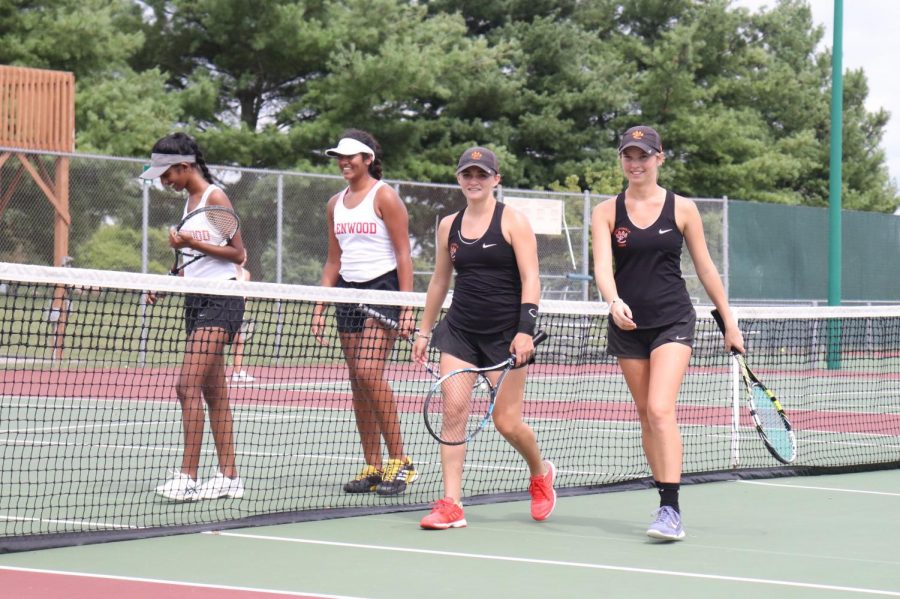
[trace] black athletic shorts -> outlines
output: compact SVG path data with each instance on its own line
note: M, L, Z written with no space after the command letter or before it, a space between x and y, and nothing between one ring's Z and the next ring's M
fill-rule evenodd
M693 348L696 320L696 311L692 310L676 323L658 327L628 331L624 331L614 324L609 316L607 353L613 356L624 358L649 359L651 352L660 346L667 343L679 343Z
M501 363L510 357L510 345L517 332L517 326L498 333L482 334L472 333L455 328L445 318L432 329L431 346L477 367L488 367Z
M228 334L230 344L235 335L242 325L245 305L244 298L228 296L192 295L185 295L185 327L188 338L196 328L223 328Z
M369 317L357 310L358 304L335 304L337 328L340 333L361 333L365 326L365 321ZM340 277L335 287L395 291L399 291L399 281L397 271L393 270L385 274L365 282L349 282ZM370 307L392 320L399 321L401 307L397 306L374 305Z

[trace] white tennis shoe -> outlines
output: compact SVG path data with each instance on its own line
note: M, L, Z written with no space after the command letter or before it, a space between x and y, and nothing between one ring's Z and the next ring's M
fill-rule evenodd
M215 477L208 480L201 485L197 491L197 499L202 500L224 498L241 498L244 494L244 486L240 477L228 478L219 471Z
M198 500L198 488L195 480L190 477L189 475L179 471L169 471L167 481L156 488L155 492L163 497L172 501L179 501L183 502L194 501Z

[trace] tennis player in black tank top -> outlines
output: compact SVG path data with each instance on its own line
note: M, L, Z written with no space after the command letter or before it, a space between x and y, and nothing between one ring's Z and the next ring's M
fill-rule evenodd
M658 170L665 160L659 134L650 127L638 126L625 131L619 146L620 163L628 183L625 192L598 205L593 211L592 232L596 282L602 297L610 305L608 353L616 356L638 411L642 432L642 445L660 495L660 506L647 532L651 538L670 541L683 539L685 535L678 498L682 465L682 444L675 413L676 400L691 357L696 314L687 292L680 268L681 246L686 243L700 280L710 299L726 322L725 350L732 348L744 352L743 339L729 308L724 287L708 250L699 211L693 201L676 195L657 185Z
M497 203L492 192L500 182L499 167L495 154L486 148L474 147L465 151L458 162L457 179L468 203L465 209L442 219L438 227L435 270L428 288L426 303L413 349L413 360L424 363L429 342L441 351L440 369L442 374L464 367L495 365L515 354L521 366L534 355L533 337L540 293L537 247L535 236L527 219L515 210ZM553 464L543 459L533 431L521 418L527 367L510 371L502 386L492 415L496 428L527 462L530 471L531 515L536 520L545 520L555 508L556 496L552 486L555 471ZM463 466L467 447L440 445L445 496L420 523L422 528L443 529L467 526L461 502ZM450 285L455 268L456 278L452 303L446 318L433 328Z

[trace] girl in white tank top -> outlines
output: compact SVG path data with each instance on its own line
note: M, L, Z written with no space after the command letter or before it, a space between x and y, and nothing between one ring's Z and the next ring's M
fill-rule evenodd
M375 211L375 197L379 189L386 184L378 179L357 206L350 208L346 207L345 199L351 188L346 188L335 203L333 217L333 230L341 249L340 274L345 281L362 282L371 280L397 268L397 260L393 244L385 222Z
M321 286L412 291L412 268L406 208L395 191L381 181L380 147L370 134L356 130L344 131L338 146L325 152L334 158L349 186L328 201L328 255L321 278ZM396 403L391 387L384 375L386 356L390 355L397 334L361 314L350 304L337 304L335 308L338 334L353 386L353 405L365 462L359 473L342 487L346 493L366 493L374 491L382 495L395 495L403 492L418 477L412 460L405 454ZM403 333L409 335L412 329L411 310L384 306L372 306L400 322ZM319 343L326 345L325 304L318 304L314 309L311 331ZM383 445L388 454L386 464L383 459Z
M233 423L225 377L224 350L231 343L243 319L244 302L242 298L202 295L185 295L186 350L180 370L172 375L176 393L181 406L184 444L181 467L171 472L168 479L155 489L157 493L169 500L182 502L224 497L239 498L244 495L244 486L237 472L233 434ZM144 179L159 178L164 185L179 192L186 190L190 196L184 208L186 214L206 205L217 205L232 208L231 203L222 190L215 186L196 141L186 134L176 133L160 139L152 150L150 167L140 177ZM234 279L246 255L239 231L224 247L202 242L190 232L172 230L169 237L170 246L177 249L202 253L206 256L184 269L183 276L217 279ZM204 401L209 416L218 456L218 473L202 484L197 484L204 427Z
M235 279L240 273L240 265L233 262L217 256L206 254L203 258L186 265L183 270L184 277L194 277L221 280ZM189 213L205 207L209 197L215 190L221 190L217 186L210 184L203 193L198 203L189 210L190 198L186 201L182 218L186 217ZM193 231L201 230L212 231L206 218L195 219L200 221L201 225L193 229ZM204 236L193 235L201 240Z

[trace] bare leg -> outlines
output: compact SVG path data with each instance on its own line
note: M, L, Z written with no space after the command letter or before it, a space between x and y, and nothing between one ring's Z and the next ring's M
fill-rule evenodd
M405 456L396 401L392 390L385 377L384 368L395 339L395 333L387 331L369 319L365 328L360 334L341 333L341 343L350 372L354 411L366 461L370 465L380 467L382 459L381 450L381 440L383 436L390 458L400 459Z
M208 336L209 361L203 386L204 398L208 406L210 424L218 456L220 472L228 478L233 478L237 476L233 428L233 418L228 398L228 389L225 376L224 349L227 339L227 333L222 329L213 328L209 329L200 329L201 334L205 332Z
M236 333L232 345L231 353L233 361L233 372L242 372L243 351L244 347L243 335L240 333Z
M210 369L214 369L217 359L221 370L222 354L222 340L216 337L224 337L225 332L220 329L203 328L195 330L188 339L183 363L176 386L176 391L182 411L184 450L181 471L197 480L205 417L203 402L203 395L208 385ZM219 385L224 387L224 373Z
M618 360L634 399L641 422L643 447L654 479L661 482L676 483L680 481L682 464L682 444L676 418L676 401L691 354L691 349L683 344L669 343L654 350L649 360L627 359Z
M522 368L509 372L500 389L500 393L497 398L493 414L493 420L497 429L504 437L520 454L526 460L532 476L541 476L545 474L546 470L534 431L522 420L522 411L527 368ZM496 379L499 373L492 373L492 378Z
M442 471L444 486L444 495L451 498L457 503L461 502L462 488L462 478L466 453L466 445L446 445L442 444L440 448ZM471 385L463 385L457 384L445 389L443 423L445 429L456 427L465 428L465 420L468 416L468 407L471 397L456 396L448 398L447 393L471 393ZM447 353L441 355L440 368L441 373L445 374L460 368L470 367L473 365L463 361ZM454 411L448 411L448 406L460 408Z

